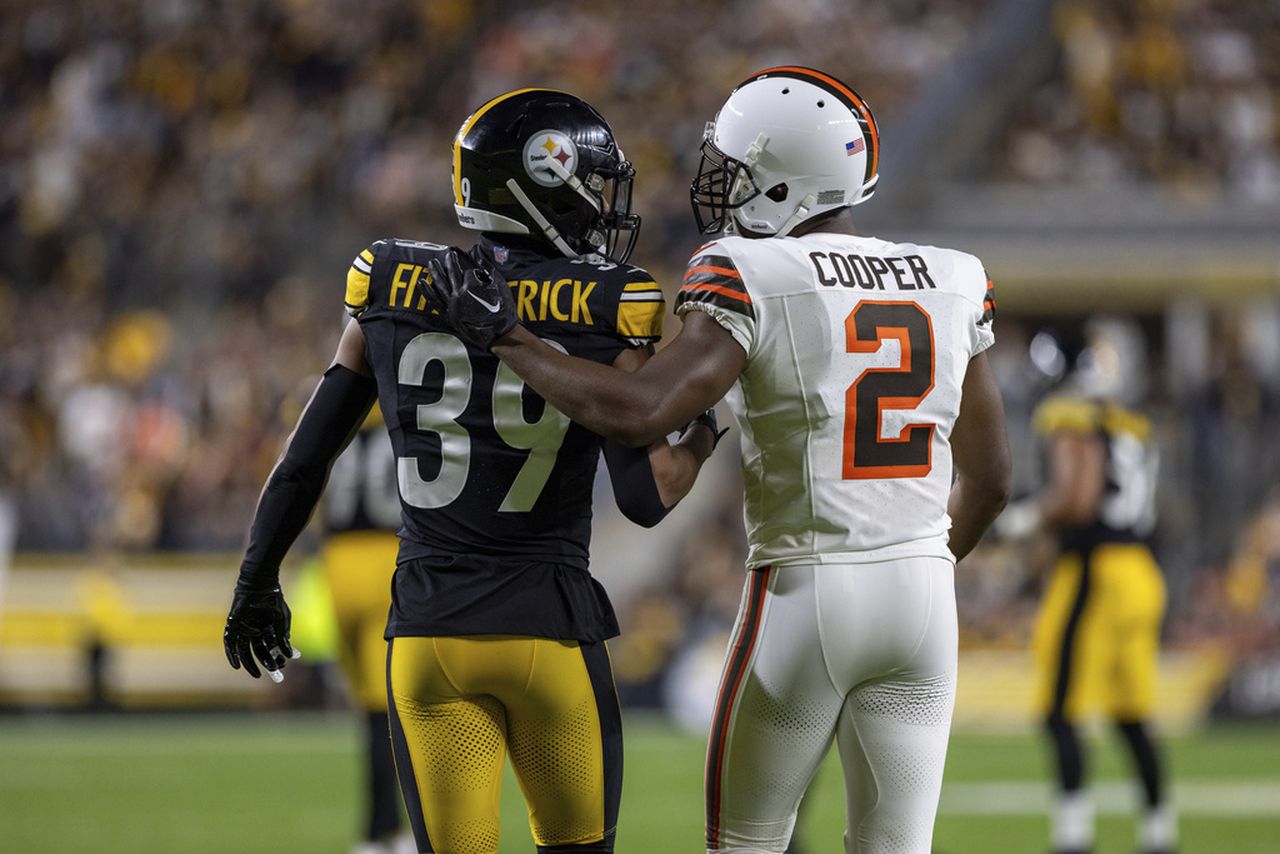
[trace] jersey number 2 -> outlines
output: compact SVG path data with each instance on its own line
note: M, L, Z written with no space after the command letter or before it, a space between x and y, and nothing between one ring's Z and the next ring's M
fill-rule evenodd
M843 450L843 479L912 478L925 476L930 473L934 425L926 423L906 424L896 438L882 438L883 411L894 409L907 410L917 408L934 387L934 340L931 317L915 302L883 302L861 301L845 320L846 350L850 353L872 353L878 351L886 339L895 339L899 342L900 362L897 367L867 368L847 390Z
M399 363L398 380L402 385L422 386L427 365L438 360L444 369L441 396L435 403L417 406L417 426L420 431L436 433L441 443L441 464L438 474L429 481L422 479L416 457L402 457L397 460L400 495L408 505L428 510L449 505L463 492L471 462L471 436L458 421L471 398L472 368L465 344L447 333L431 332L418 335L405 347ZM570 424L569 418L547 403L538 419L530 423L524 419L522 398L524 382L503 362L494 379L492 409L495 430L507 445L530 452L498 510L505 512L530 512L555 467L556 457ZM564 347L553 341L545 342L564 352Z

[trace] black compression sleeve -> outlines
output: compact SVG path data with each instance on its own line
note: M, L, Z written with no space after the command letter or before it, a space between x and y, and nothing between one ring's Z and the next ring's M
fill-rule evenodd
M649 460L647 448L631 448L612 441L604 441L603 446L604 454L617 504L622 513L631 521L644 527L653 527L665 517L671 508L665 507L661 500Z
M331 465L358 429L375 400L376 386L373 380L340 365L334 365L327 370L306 407L279 461L273 470L261 495L250 531L249 543L242 563L237 588L258 590L274 587L278 582L279 566L286 553L306 525L322 493Z

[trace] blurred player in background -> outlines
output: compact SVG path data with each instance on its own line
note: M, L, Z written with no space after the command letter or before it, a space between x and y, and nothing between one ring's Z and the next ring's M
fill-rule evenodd
M365 821L362 841L354 850L355 854L393 854L415 850L411 840L401 836L400 803L387 712L385 631L391 600L391 586L399 544L396 534L400 518L395 455L376 403L353 440L333 465L326 489L323 513L327 537L321 554L338 632L338 662L346 678L355 704L363 711L366 734Z
M320 496L329 467L378 397L396 455L402 521L390 616L386 667L390 726L400 784L420 852L497 853L502 766L508 751L528 805L531 831L541 853L612 851L621 789L621 720L605 641L619 632L609 597L587 569L594 476L602 448L621 511L638 524L654 525L686 494L717 439L714 413L696 412L674 446L660 436L638 450L603 440L544 401L491 353L483 336L457 337L429 300L432 271L455 250L433 243L382 239L357 256L348 274L345 303L354 318L260 499L224 636L229 662L258 676L258 662L275 674L289 661L289 614L278 584L278 566ZM518 285L520 317L554 348L629 371L645 363L661 333L665 301L648 272L626 264L641 222L629 209L633 171L599 112L571 94L525 88L494 98L468 117L453 142L453 180L458 221L483 234L468 258L494 267ZM471 301L479 312L499 307Z
M698 249L689 263L677 308L685 323L674 341L632 375L566 356L520 325L514 289L488 269L435 278L456 327L474 333L558 408L600 433L638 446L657 438L733 390L729 399L741 426L750 571L725 667L709 744L706 786L706 850L782 853L791 837L801 797L834 739L838 741L847 783L847 852L929 853L955 694L957 643L953 564L969 552L1004 504L1011 474L1001 400L984 352L993 341L994 296L980 261L962 252L853 235L837 217L872 194L877 181L878 133L870 109L852 89L827 74L797 66L760 71L737 87L708 130L691 196L702 233L732 232Z
M1099 706L1113 719L1131 753L1144 795L1145 813L1137 833L1142 854L1170 854L1176 842L1175 818L1162 779L1161 763L1150 730L1160 631L1165 605L1165 585L1149 544L1154 528L1158 454L1147 418L1131 408L1144 392L1146 361L1142 333L1134 324L1114 318L1097 318L1086 324L1087 343L1064 393L1047 398L1034 413L1033 427L1044 443L1047 483L1039 495L1011 506L997 528L1005 535L1025 535L1041 527L1056 537L1060 552L1042 602L1034 633L1038 704L1055 754L1059 794L1052 821L1052 841L1056 854L1082 854L1091 850L1094 836L1094 811L1084 787L1085 773L1078 724Z

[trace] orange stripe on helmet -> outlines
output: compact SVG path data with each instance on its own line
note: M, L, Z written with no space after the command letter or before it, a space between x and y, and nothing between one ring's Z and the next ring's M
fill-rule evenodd
M845 84L833 77L817 70L801 66L779 66L760 71L748 78L753 80L763 75L781 72L791 73L816 79L826 84L852 101L871 132L870 148L871 163L867 178L868 181L877 174L879 141L878 136L878 128L871 112L864 100Z

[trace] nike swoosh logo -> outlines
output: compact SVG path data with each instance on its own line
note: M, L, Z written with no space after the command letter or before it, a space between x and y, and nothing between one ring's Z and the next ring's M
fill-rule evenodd
M467 291L468 296L486 308L491 313L497 313L501 308L501 303L499 302L491 303L484 300L471 291Z

